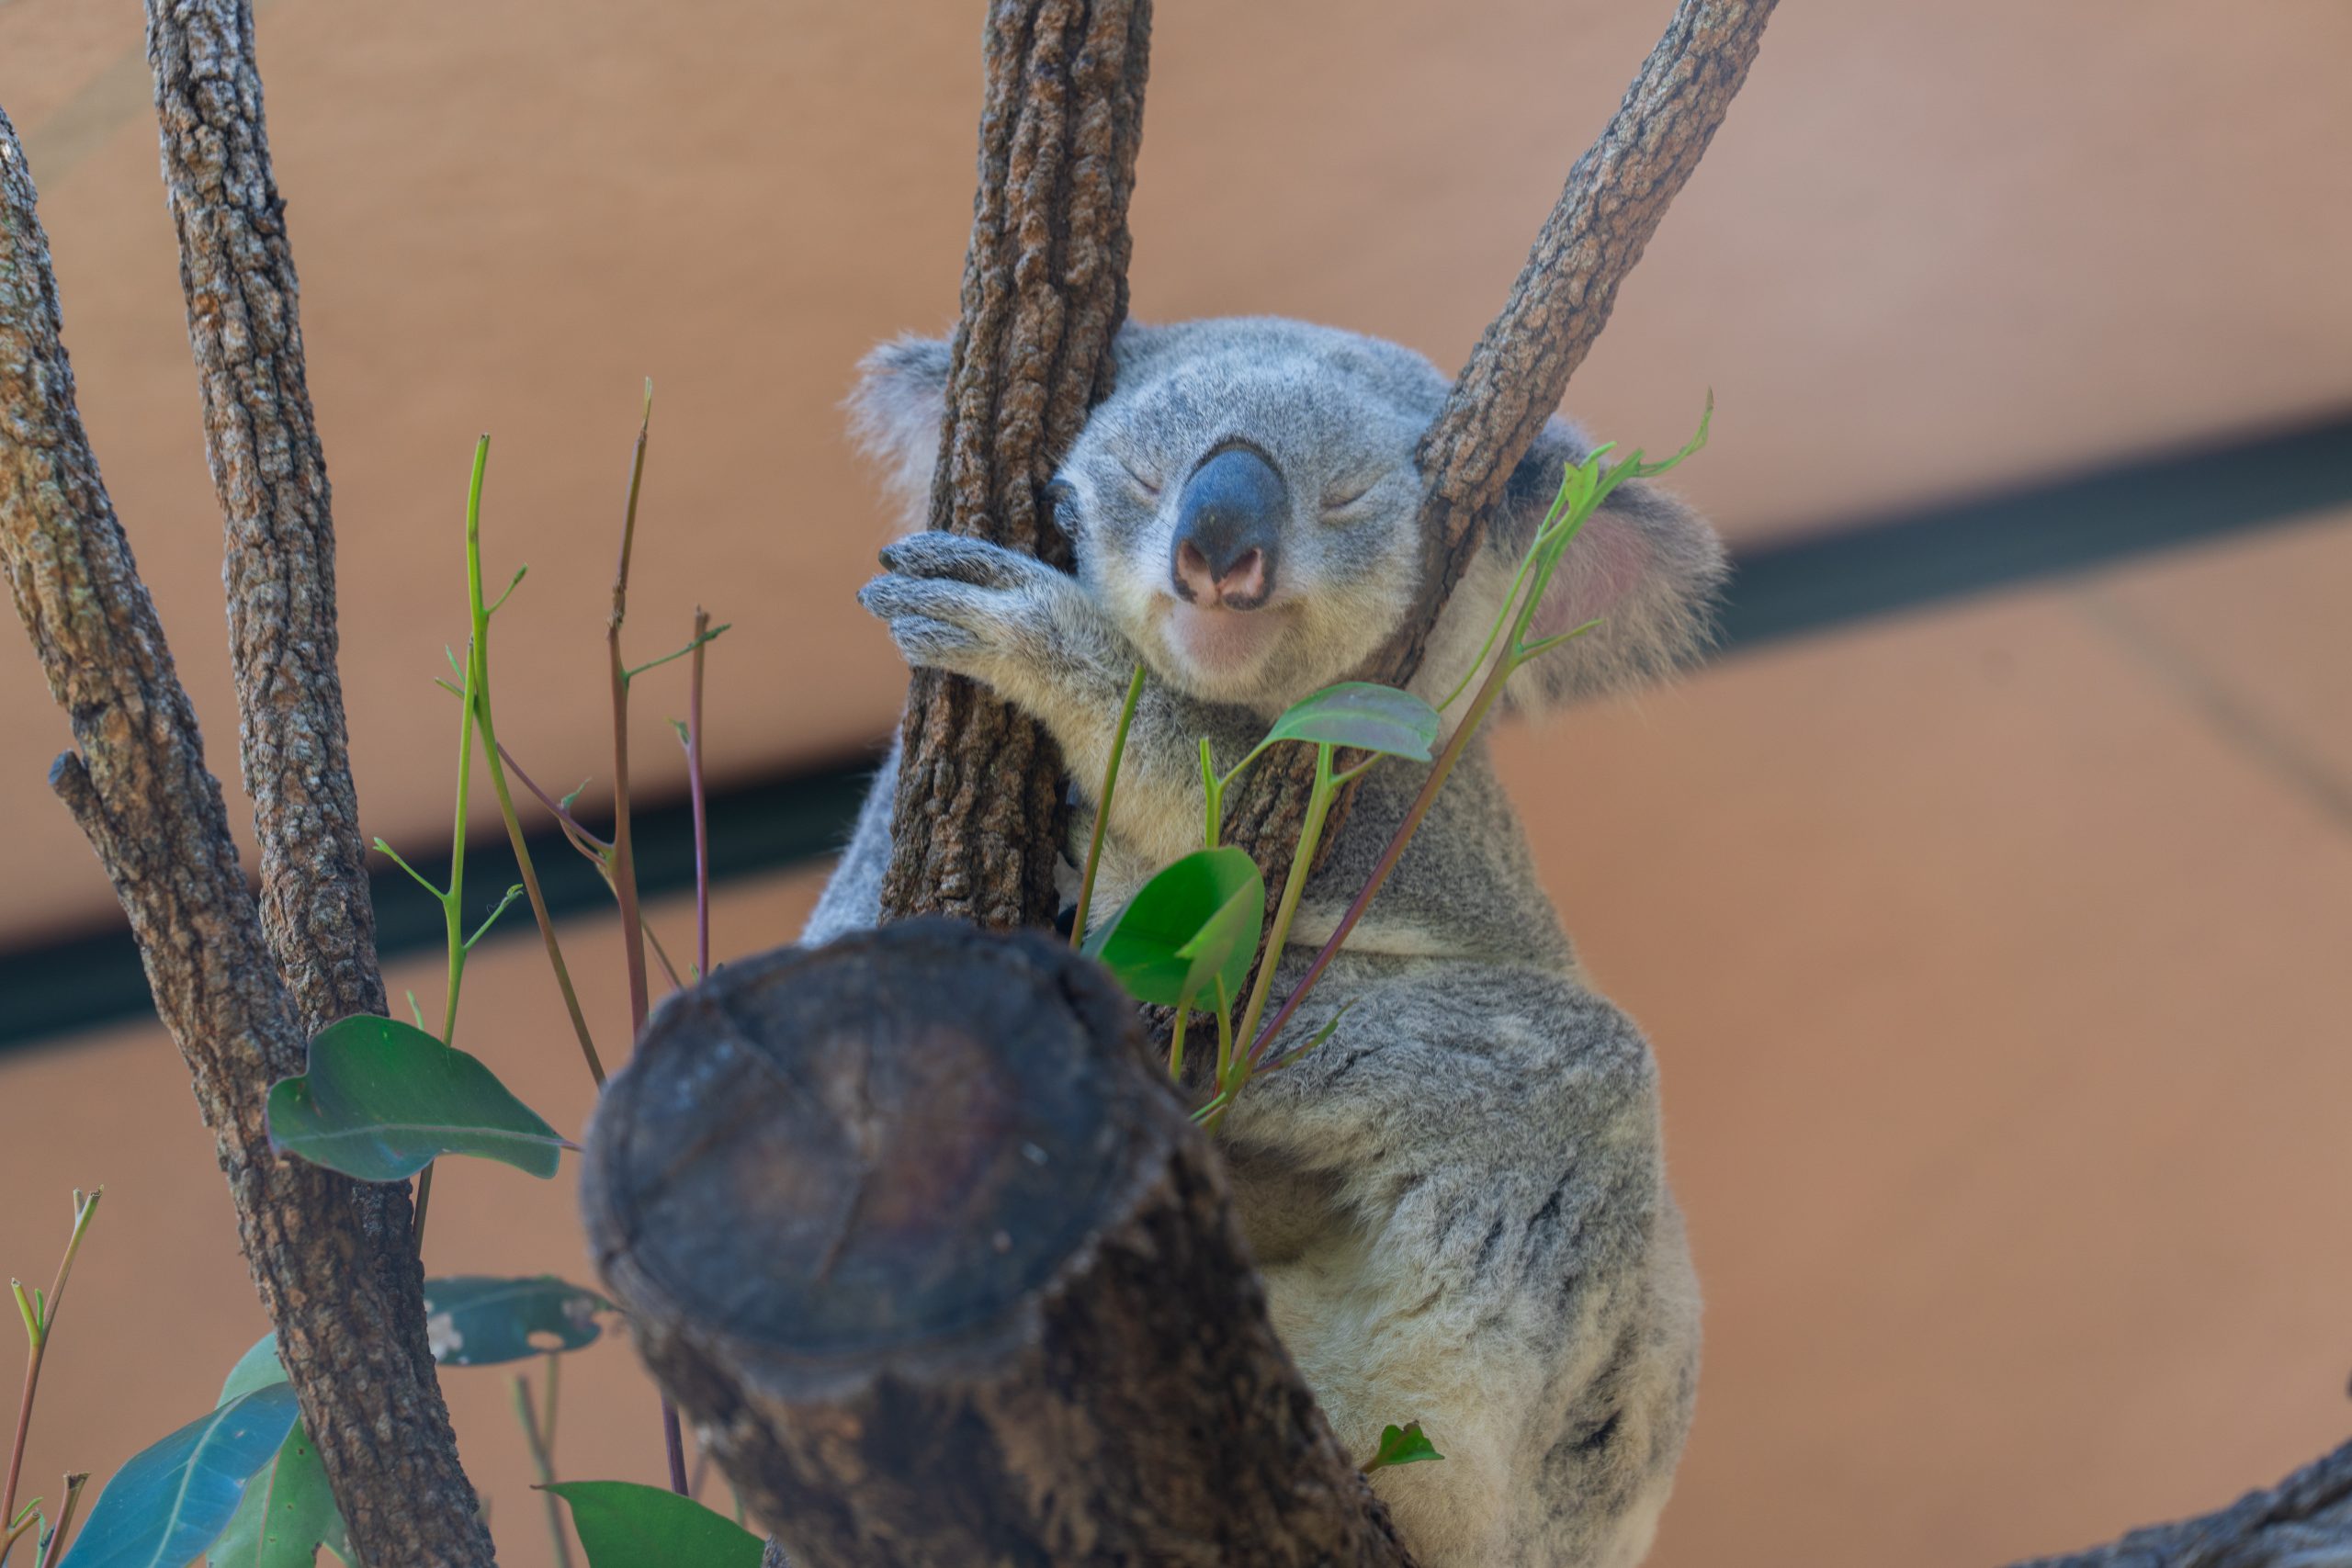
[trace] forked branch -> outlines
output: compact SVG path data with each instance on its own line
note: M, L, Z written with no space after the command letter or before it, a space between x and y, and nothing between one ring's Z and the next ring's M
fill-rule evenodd
M241 1237L291 1380L356 1543L371 1568L488 1563L492 1554L472 1490L458 1466L437 1386L409 1351L412 1303L372 1266L355 1182L271 1152L264 1113L270 1082L303 1070L307 1035L274 961L235 853L220 785L205 767L194 714L101 479L76 410L49 254L16 131L0 115L0 550L14 599L78 748L58 759L51 780L106 866L138 942L159 1013L181 1049L238 1213Z

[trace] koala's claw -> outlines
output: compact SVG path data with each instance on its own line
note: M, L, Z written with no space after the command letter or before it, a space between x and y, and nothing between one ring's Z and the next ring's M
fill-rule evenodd
M1002 546L939 531L914 534L894 542L880 552L880 563L889 571L913 577L947 579L980 587L1007 588L1022 586L1053 570L1035 558Z

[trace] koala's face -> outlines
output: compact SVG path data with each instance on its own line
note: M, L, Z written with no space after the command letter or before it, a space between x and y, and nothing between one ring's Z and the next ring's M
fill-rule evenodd
M1375 338L1277 318L1239 318L1124 328L1116 344L1116 391L1093 411L1042 501L1073 538L1080 573L1092 598L1166 683L1203 699L1274 713L1360 669L1408 613L1423 571L1416 445L1446 398L1448 381L1419 354ZM1724 573L1721 546L1704 522L1667 494L1637 480L1621 486L1585 525L1528 629L1536 640L1595 622L1598 628L1512 680L1512 703L1524 708L1637 686L1663 676L1704 644L1709 606ZM1453 594L1425 654L1419 682L1442 693L1487 657L1486 633L1511 594L1516 565L1559 485L1563 463L1582 460L1589 448L1571 425L1554 418L1513 473L1478 554ZM870 355L851 406L864 444L884 460L912 526L923 526L950 365L946 343L904 337Z
M1416 440L1442 400L1446 383L1425 360L1392 344L1291 321L1244 319L1131 330L1120 339L1117 391L1091 414L1048 491L1057 523L1073 535L1081 579L1163 681L1201 698L1273 712L1357 668L1395 628L1414 597L1423 565L1417 522L1421 489L1412 460Z

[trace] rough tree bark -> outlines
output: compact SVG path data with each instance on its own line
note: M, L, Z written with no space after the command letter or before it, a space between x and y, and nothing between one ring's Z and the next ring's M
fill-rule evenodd
M374 1266L355 1182L271 1153L264 1116L269 1083L303 1068L307 1038L274 961L237 859L219 784L204 766L198 726L79 421L45 236L14 127L0 114L0 567L78 748L57 760L51 781L105 864L137 938L159 1013L179 1044L238 1212L241 1238L308 1422L361 1554L371 1566L489 1563L492 1555L471 1488L458 1465L437 1386L409 1352L412 1303Z
M733 964L663 1007L598 1108L582 1179L592 1247L647 1359L801 1568L958 1568L979 1562L1392 1565L1407 1562L1382 1509L1335 1440L1270 1325L1216 1158L1148 1059L1132 1007L1106 975L1045 932L997 935L928 919Z
M1753 61L1776 0L1681 0L1661 39L1644 62L1606 129L1573 166L1502 310L1487 328L1416 453L1424 488L1420 516L1427 566L1416 606L1363 678L1401 686L1412 677L1444 602L1473 556L1488 516L1512 471L1564 396L1570 377L1607 322L1616 293L1718 130ZM1272 899L1283 883L1313 781L1312 749L1289 746L1263 757L1227 804L1227 838L1249 850L1263 870ZM1331 845L1353 801L1352 785L1333 803L1321 842Z
M2251 1493L2228 1507L2188 1520L2135 1530L2110 1543L2079 1552L2034 1560L2015 1568L2352 1568L2352 1442L2348 1442L2270 1488Z
M985 31L986 78L975 215L952 354L947 412L932 497L932 527L989 539L1068 566L1069 544L1039 513L1037 494L1113 378L1110 348L1127 310L1128 222L1148 63L1151 0L991 0ZM1043 727L969 680L922 671L910 682L884 908L887 914L948 913L996 929L1050 923L1057 910L1053 874L1061 814L1061 758Z
M224 585L240 718L240 764L261 851L261 924L306 1036L345 1015L386 1012L339 677L334 537L324 458L307 388L297 276L271 164L250 6L234 0L147 0L147 35L166 197L177 234L191 346L200 389L208 459L225 521ZM396 1319L389 1325L432 1399L426 1442L451 1442L428 1342L408 1184L359 1184L354 1194L369 1262Z

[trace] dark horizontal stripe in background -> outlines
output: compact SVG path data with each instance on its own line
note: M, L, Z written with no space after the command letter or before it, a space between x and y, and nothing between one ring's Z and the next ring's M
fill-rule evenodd
M1721 625L1725 653L2028 581L2065 576L2206 538L2270 526L2352 502L2352 412L2296 430L2127 464L1881 518L1741 554ZM0 1049L149 1012L151 1005L135 948L124 928L119 926L0 953ZM788 866L832 852L845 838L873 762L860 758L725 789L708 802L715 880L726 881ZM695 874L688 806L676 800L637 813L635 840L641 887L648 897L691 888ZM389 864L372 873L380 953L387 958L443 943L439 909ZM605 908L610 897L595 870L550 828L529 840L548 903L559 916ZM468 917L477 919L519 874L504 835L468 847L469 886L481 891ZM446 882L447 860L410 857L424 875ZM527 927L528 909L516 908L506 919Z

